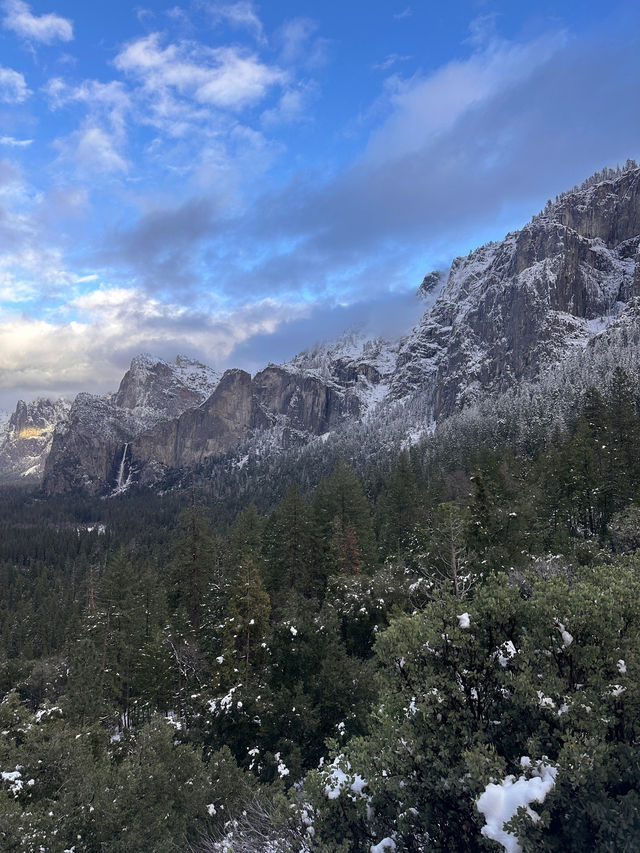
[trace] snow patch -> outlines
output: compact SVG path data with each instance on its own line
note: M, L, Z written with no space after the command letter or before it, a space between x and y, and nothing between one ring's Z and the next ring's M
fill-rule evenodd
M506 667L511 659L516 655L517 651L512 641L508 640L500 646L496 653L497 659L502 667Z
M386 837L377 844L370 846L370 853L393 853L397 850L397 846L394 840L390 837Z
M478 811L485 816L486 824L481 831L484 836L501 844L507 853L521 853L522 848L516 836L504 830L504 824L511 820L522 806L526 809L527 813L534 822L539 821L539 815L529 807L532 802L542 803L555 784L557 768L539 762L533 771L534 775L528 778L523 775L516 780L514 775L509 775L499 784L489 783L476 802ZM531 760L525 755L521 760L521 767L531 767Z
M356 797L363 796L363 790L367 783L359 774L349 775L350 768L350 763L346 761L346 771L340 766L340 762L343 761L343 756L338 756L330 766L324 790L325 795L330 799L338 799L346 785L351 790Z
M560 632L563 643L563 647L568 648L573 641L573 637L566 629L564 624L556 619L556 626Z

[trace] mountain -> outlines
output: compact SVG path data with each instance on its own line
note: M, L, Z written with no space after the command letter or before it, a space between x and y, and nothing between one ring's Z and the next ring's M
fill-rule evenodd
M504 390L520 379L533 379L542 369L565 358L574 349L581 348L611 322L640 291L640 268L638 250L640 242L640 171L636 168L568 193L536 217L520 231L508 235L503 241L485 246L453 262L446 286L432 309L403 344L391 391L401 397L411 390L430 388L436 421L489 392Z
M53 401L46 399L38 399L28 403L19 400L15 410L0 428L0 482L31 481L37 482L42 479L46 460L50 451L56 427L66 419L71 407L71 402L63 399Z
M161 420L178 417L186 409L197 405L209 396L220 380L220 374L209 367L197 361L178 355L172 364L148 355L139 355L134 358L117 391L109 401L117 408L126 409L142 425L149 427Z
M197 361L179 355L173 363L141 354L133 359L115 394L100 396L83 393L77 395L65 420L58 424L44 469L43 483L46 491L50 493L78 488L94 493L120 489L131 479L129 443L142 432L163 421L176 419L187 409L197 406L210 395L220 380L220 374Z
M427 274L418 292L426 307L421 321L400 341L368 340L360 333L347 333L333 343L315 346L282 365L271 364L254 376L236 368L219 377L200 364L180 358L173 365L145 356L135 359L114 396L78 395L66 420L57 426L44 471L44 488L49 493L80 487L97 494L119 491L132 481L153 482L163 470L189 468L225 454L244 454L252 447L280 453L340 434L359 424L367 425L372 453L384 436L415 438L455 413L561 371L583 359L606 358L607 351L637 337L640 288L640 169L631 160L624 169L605 170L558 198L520 230L454 260L447 276L437 272Z

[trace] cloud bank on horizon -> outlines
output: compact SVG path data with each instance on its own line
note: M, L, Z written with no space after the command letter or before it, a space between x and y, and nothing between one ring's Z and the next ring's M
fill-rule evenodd
M602 167L638 157L640 115L635 108L640 77L637 43L640 15L634 3L560 3L540 2L532 9L504 2L467 0L435 15L423 4L307 3L197 0L179 6L153 1L135 9L121 0L101 9L72 0L3 0L0 13L0 405L18 397L113 388L133 354L145 350L168 358L181 351L218 366L257 368L360 321L373 333L396 333L418 317L413 294L424 273L522 224L552 196Z

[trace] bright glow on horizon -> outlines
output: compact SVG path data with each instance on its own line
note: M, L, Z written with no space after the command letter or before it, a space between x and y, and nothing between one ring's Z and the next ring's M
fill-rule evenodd
M168 358L181 351L216 366L256 367L276 361L359 320L378 333L394 334L417 319L413 295L424 273L522 224L550 198L603 166L638 157L640 116L628 105L635 102L640 76L635 40L640 17L635 3L543 2L532 5L466 0L435 12L431 4L307 2L191 2L178 6L156 0L135 9L121 0L107 6L70 0L0 1L0 408L10 407L18 397L113 388L134 353L145 350Z

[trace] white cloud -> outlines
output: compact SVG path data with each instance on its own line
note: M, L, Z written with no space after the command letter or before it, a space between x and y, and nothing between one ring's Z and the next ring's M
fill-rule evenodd
M262 122L269 126L294 122L305 118L306 113L310 100L317 94L317 87L312 83L307 83L284 91L275 107L265 111L262 115Z
M56 248L38 244L38 232L32 226L20 233L16 227L15 235L18 246L15 251L4 252L0 260L0 277L6 292L7 288L17 295L12 301L20 301L58 292L67 287L73 278L65 268L61 250Z
M269 299L241 306L229 312L187 309L182 306L163 303L134 288L103 287L72 300L52 318L31 318L21 314L0 315L0 388L39 389L44 393L48 391L105 389L117 385L131 356L136 352L147 351L167 357L186 351L212 364L224 363L236 346L256 334L272 334L284 323L309 314L308 306L290 305Z
M69 382L89 380L91 373L91 365L87 358L87 329L76 323L56 324L22 315L15 315L0 321L0 387L26 389L30 388L63 387Z
M263 27L258 15L254 4L245 0L241 0L241 2L226 4L216 4L211 7L211 13L214 25L223 21L238 29L245 29L259 41L264 41Z
M97 162L100 172L125 171L127 165L116 149L116 138L119 145L123 143L126 130L126 117L131 113L131 99L123 84L119 80L106 83L91 79L87 79L76 85L71 85L61 78L51 78L43 89L49 100L51 109L56 110L72 104L79 104L86 107L88 116L86 123L89 127L75 134L77 147L80 151L83 163ZM111 134L99 129L106 121L111 125Z
M27 302L35 298L37 291L35 287L32 283L18 280L0 266L0 304L7 304Z
M77 276L68 269L66 255L69 245L68 227L72 218L78 219L85 213L88 194L78 187L60 186L44 191L30 184L16 165L7 160L0 160L0 312L3 305L31 302L30 310L42 310L44 306L66 298Z
M39 16L32 14L29 5L21 0L5 0L3 6L5 13L4 26L29 40L49 44L59 41L67 42L73 39L73 26L71 21L54 13L43 14Z
M223 47L208 49L194 43L181 42L161 48L159 33L153 33L146 37L129 43L115 59L115 64L118 69L135 75L147 90L157 93L167 89L171 89L200 103L222 108L235 109L253 105L263 99L271 87L286 81L286 75L278 68L264 64L256 55L236 47Z
M0 139L0 145L3 145L11 147L28 147L33 143L33 139L18 139L14 137L8 136L2 136Z
M195 95L197 100L221 107L231 107L249 105L262 100L271 86L284 81L284 74L276 68L271 68L258 61L254 55L242 55L235 47L227 47L214 50L218 67L196 91Z
M107 84L96 80L88 79L77 85L70 85L61 78L52 78L48 82L44 90L49 97L52 108L56 109L73 102L85 103L93 107L98 106L124 113L130 106L130 98L123 84L118 81L111 81Z
M21 103L25 101L31 93L27 86L26 81L23 74L12 69L0 66L0 101L8 103Z
M277 40L280 45L280 51L281 61L286 64L300 65L308 69L315 69L325 64L329 40L316 36L318 26L317 22L309 18L297 17L284 22L277 35Z
M89 123L65 139L56 140L56 145L61 152L62 159L71 162L78 173L91 177L97 173L104 174L126 173L129 168L129 163L118 151L119 141L114 134L108 132L97 124Z
M385 99L391 115L378 131L373 135L364 158L365 162L382 162L423 149L439 135L450 130L462 116L502 92L521 84L536 68L544 64L567 41L564 33L553 33L523 44L497 40L490 41L484 48L477 50L466 59L449 62L428 76L417 75L407 80L392 76L387 82Z

